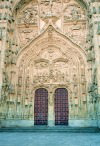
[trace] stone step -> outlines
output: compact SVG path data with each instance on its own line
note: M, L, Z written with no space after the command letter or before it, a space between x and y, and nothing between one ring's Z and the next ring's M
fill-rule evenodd
M64 126L66 127L60 126L51 127L41 126L36 126L32 127L19 127L5 128L0 128L0 132L59 132L74 133L99 133L100 131L100 129L95 127L86 127L88 128L80 127L68 127Z

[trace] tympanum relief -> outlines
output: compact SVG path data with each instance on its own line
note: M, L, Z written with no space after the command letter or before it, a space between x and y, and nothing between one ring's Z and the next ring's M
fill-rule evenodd
M63 54L59 49L51 46L52 47L43 50L38 57L42 59L38 59L34 61L34 65L32 66L36 66L33 69L33 74L34 72L33 76L34 80L33 82L38 83L49 83L47 84L54 83L52 84L61 82L63 83L67 81L68 75L68 58L64 55Z

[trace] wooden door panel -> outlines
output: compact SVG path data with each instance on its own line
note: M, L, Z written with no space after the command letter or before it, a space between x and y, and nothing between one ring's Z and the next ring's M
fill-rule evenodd
M35 93L35 98L34 113L34 119L35 123L33 124L38 125L47 125L48 121L47 123L48 119L48 91L46 89L42 88L38 89L37 89Z
M55 125L68 125L68 117L69 113L68 104L68 91L64 88L58 88L57 90L56 88L55 95Z

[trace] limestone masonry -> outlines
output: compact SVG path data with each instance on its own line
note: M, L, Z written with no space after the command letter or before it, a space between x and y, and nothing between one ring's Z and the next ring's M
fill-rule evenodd
M0 127L17 126L27 126L42 125L55 126L55 124L60 125L67 123L68 126L87 127L100 127L100 0L0 0ZM61 99L65 100L67 96L66 105ZM62 107L65 107L66 112L59 109L65 109ZM41 103L45 105L42 107ZM47 109L45 114L45 109Z

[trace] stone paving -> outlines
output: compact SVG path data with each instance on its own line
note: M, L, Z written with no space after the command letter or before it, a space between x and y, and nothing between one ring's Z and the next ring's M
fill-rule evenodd
M42 132L38 133L37 132L35 133L0 133L0 146L100 146L100 133L62 133L64 132L59 133L55 133L51 132L51 133Z

